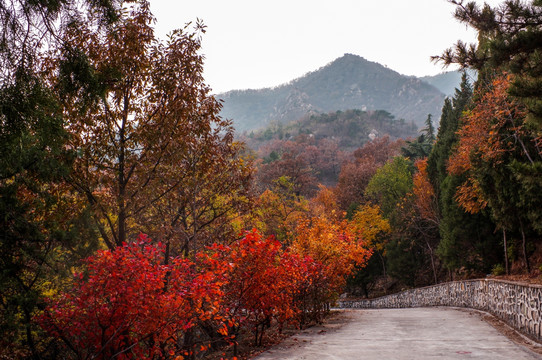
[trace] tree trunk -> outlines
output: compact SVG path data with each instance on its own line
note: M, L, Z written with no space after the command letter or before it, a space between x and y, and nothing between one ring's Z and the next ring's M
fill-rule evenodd
M29 310L26 307L22 310L24 311L26 336L27 343L31 351L32 357L34 359L39 359L40 357L37 352L31 327L32 322L32 318Z
M169 264L170 252L170 241L168 240L165 245L164 258L164 265L168 265Z
M387 278L387 274L386 269L385 260L383 256L381 255L383 254L378 253L379 257L380 257L383 268L383 274L385 278Z
M503 229L503 238L504 248L505 266L505 271L506 275L509 275L509 268L508 253L507 244L506 231L507 230Z
M187 359L191 360L195 360L196 359L195 355L194 346L194 338L193 329L187 329L185 333L183 344L183 348L188 354L188 355Z
M431 262L434 278L434 284L436 284L438 283L436 269L433 250L429 243L430 242L426 240L426 243L428 247L430 254Z
M118 174L118 193L117 204L119 213L118 214L118 237L117 246L122 246L122 244L126 242L126 208L125 199L126 193L125 165L126 157L125 159L126 144L125 129L127 114L124 115L119 131L119 146L118 167L119 165ZM127 104L125 98L125 113L127 113Z
M362 290L365 295L365 298L369 298L368 287L366 283L364 281L361 286L362 286Z
M520 221L520 228L522 236L522 249L525 262L528 275L531 271L529 260L527 255L526 246L526 239L524 230L521 219Z

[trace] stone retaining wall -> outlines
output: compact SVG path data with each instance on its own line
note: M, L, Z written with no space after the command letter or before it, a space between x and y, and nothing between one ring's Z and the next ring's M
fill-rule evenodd
M530 285L498 280L484 279L480 280L470 280L450 282L427 287L408 290L398 293L374 299L349 301L347 300L339 301L339 308L364 308L368 309L421 307L436 306L449 306L470 308L485 311L492 314L514 328L538 341L542 341L542 317L541 313L542 301L542 286Z

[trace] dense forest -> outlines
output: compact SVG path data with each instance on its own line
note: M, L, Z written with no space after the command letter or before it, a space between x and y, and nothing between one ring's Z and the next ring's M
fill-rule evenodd
M479 44L457 44L433 60L447 65L456 64L479 74L473 83L466 74L439 114L424 114L419 131L408 121L397 120L387 111L347 110L308 114L292 123L277 123L237 139L231 121L220 116L221 104L211 93L203 77L203 56L200 52L205 26L200 21L170 33L167 42L156 39L148 2L68 1L20 1L5 2L0 9L2 24L0 106L0 359L215 359L244 357L247 344L257 347L275 339L285 329L320 322L340 295L370 296L456 279L514 274L540 278L542 263L542 71L542 1L506 1L496 8L455 0L456 18L479 31Z

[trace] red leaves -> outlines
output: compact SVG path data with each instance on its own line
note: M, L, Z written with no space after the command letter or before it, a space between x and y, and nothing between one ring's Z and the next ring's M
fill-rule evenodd
M193 325L196 319L212 318L219 312L215 307L205 306L205 300L210 297L216 298L221 296L220 287L205 275L209 274L195 272L194 263L183 259L175 259L172 265L164 265L160 264L164 247L160 244L153 245L145 235L140 235L136 242L122 246L113 251L100 251L95 255L87 259L87 280L78 274L73 291L62 295L50 304L45 313L38 319L42 326L52 334L63 339L70 348L83 358L92 357L104 359L116 356L120 359L127 358L151 358L155 355L177 351L174 340Z
M175 258L167 265L162 264L164 248L163 244L152 244L149 238L142 234L136 241L113 250L99 251L85 261L87 272L76 275L73 289L50 302L46 310L37 320L51 335L63 340L68 348L74 352L77 358L118 359L138 358L143 359L175 357L209 349L211 339L191 343L188 347L181 345L197 325L204 323L213 324L216 334L231 343L242 326L255 332L257 342L266 327L274 320L281 324L288 322L303 322L308 315L321 313L339 281L338 276L346 274L353 263L363 262L370 253L366 250L359 252L361 248L345 231L333 228L329 232L325 228L327 223L317 229L326 240L321 244L319 239L305 239L316 244L316 249L332 246L334 242L340 245L328 260L314 261L310 254L294 253L283 249L281 243L271 237L264 238L255 230L246 233L242 239L229 246L215 245L196 255L193 260ZM347 250L342 257L338 254Z
M272 237L262 238L258 231L247 232L244 238L229 247L220 247L216 246L212 248L220 257L221 261L232 265L226 273L227 278L224 286L225 300L228 307L228 318L238 326L247 325L251 327L256 326L271 319L276 319L283 322L293 317L297 312L293 304L294 292L297 291L296 282L298 270L290 260L291 256L283 251L279 242Z

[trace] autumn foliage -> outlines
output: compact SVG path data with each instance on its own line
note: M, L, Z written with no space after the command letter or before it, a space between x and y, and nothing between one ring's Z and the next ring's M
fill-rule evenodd
M467 174L467 178L457 191L456 198L459 204L468 212L475 213L486 207L488 203L484 196L477 178L469 173L475 166L477 160L497 165L503 162L503 155L518 148L526 148L521 139L526 130L524 123L520 120L526 117L526 110L520 103L509 96L508 91L512 81L512 76L504 74L494 79L489 89L481 89L480 99L472 110L466 113L463 119L464 123L458 132L460 138L458 147L449 160L448 171L453 175Z
M155 37L150 2L83 2L9 2L0 16L15 26L5 28L2 51L6 66L0 99L0 214L0 359L183 359L236 357L239 344L261 344L284 328L320 321L340 294L375 296L412 286L422 286L454 278L488 274L504 261L506 272L523 267L532 275L529 258L540 264L542 223L542 101L538 46L518 49L533 29L510 33L506 25L490 29L482 23L497 14L520 28L538 13L512 2L491 16L479 16L477 7L461 7L457 15L479 25L481 45L475 53L462 46L441 59L480 69L474 92L465 73L454 97L445 100L436 140L430 113L419 137L405 141L384 135L379 129L387 128L393 136L404 136L408 126L384 110L349 110L326 114L309 114L293 125L277 123L260 134L247 135L247 141L257 145L252 153L238 138L231 121L221 117L222 104L204 80L201 43L206 27L199 21L171 32L165 41ZM503 14L511 5L527 11ZM368 138L355 136L375 127ZM511 54L500 46L509 39ZM489 65L486 55L499 61Z
M292 251L303 256L309 256L324 265L324 276L331 285L329 297L336 293L345 283L346 277L352 274L355 266L362 267L372 254L372 250L361 236L357 236L343 216L337 209L337 203L334 192L322 186L319 193L312 203L312 211L296 228L296 236L292 245Z
M219 319L219 309L217 301L222 295L218 274L197 270L194 263L185 259L177 258L169 265L160 264L165 247L161 244L152 244L145 235L140 235L137 241L112 250L100 251L86 260L87 272L77 274L72 291L67 292L52 301L39 321L49 333L61 339L77 358L117 359L148 359L182 353L185 349L179 347L179 339L199 321L206 319Z
M180 257L173 258L167 265L163 263L164 244L154 244L143 234L136 241L111 250L102 250L85 260L86 271L75 275L73 289L54 298L37 320L48 333L62 341L65 350L76 358L123 359L183 358L211 348L218 339L225 344L236 344L239 333L245 330L253 333L256 345L261 345L264 332L274 322L281 327L288 323L298 325L321 316L326 303L330 302L355 264L362 264L371 253L348 233L343 224L336 226L324 220L309 227L305 221L300 229L304 235L298 238L292 249L286 249L272 236L264 238L255 230L246 233L242 239L228 246L216 244L196 254L192 260ZM213 329L211 336L203 336L204 330Z
M413 176L413 185L414 205L419 216L424 220L438 224L438 206L434 189L430 182L427 170L427 159L423 159L415 162L415 164L417 171Z
M216 245L209 249L215 253L210 257L219 259L219 263L231 264L227 272L224 288L224 300L227 310L225 315L232 326L232 330L234 334L238 333L240 328L246 327L254 332L256 345L260 344L265 329L269 327L273 320L277 321L282 327L287 321L296 322L298 317L302 310L295 301L306 288L305 283L310 281L310 268L314 262L310 257L303 258L282 249L282 245L272 236L264 238L255 230L246 233L244 238L230 246Z

